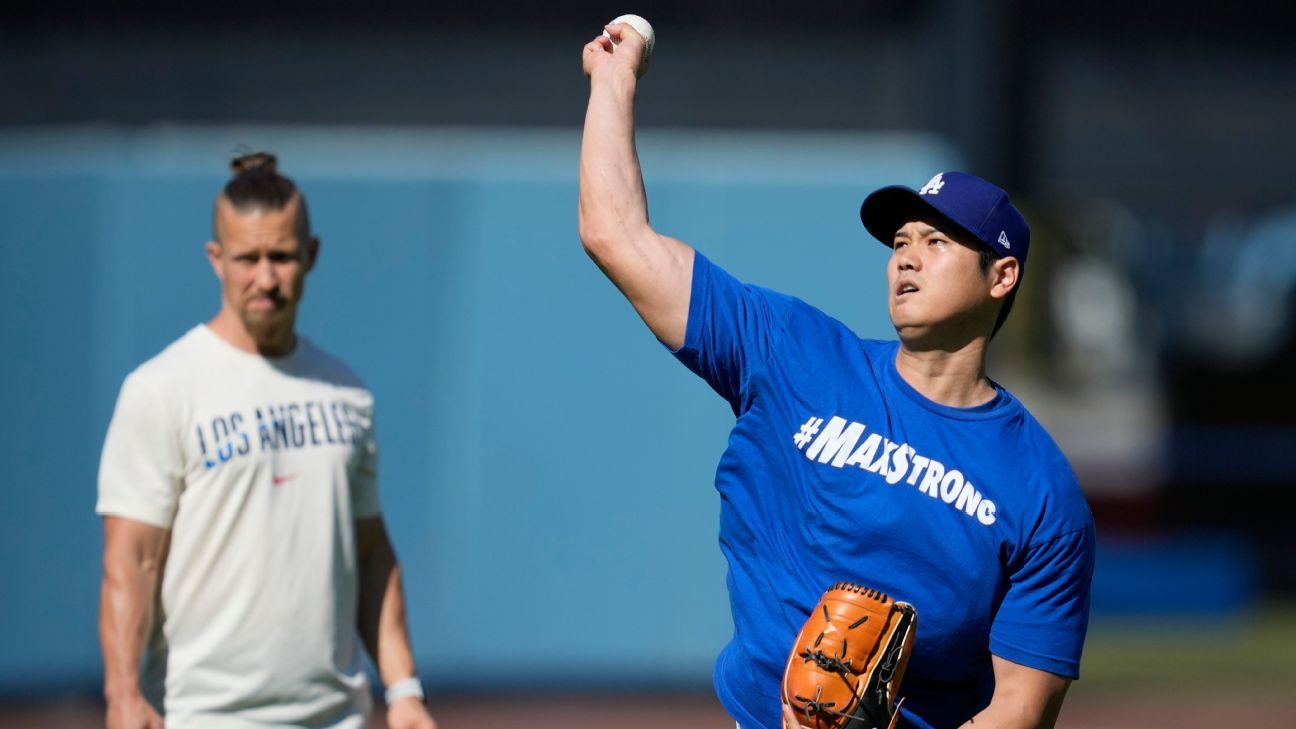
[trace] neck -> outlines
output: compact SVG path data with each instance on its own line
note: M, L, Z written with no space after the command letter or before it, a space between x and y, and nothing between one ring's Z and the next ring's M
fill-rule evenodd
M896 368L902 379L929 400L946 406L965 408L984 404L994 397L995 391L985 375L986 337L977 337L958 346L950 347L924 347L902 339L896 359Z
M283 326L255 334L248 329L241 319L227 308L223 308L208 324L212 331L239 350L265 357L279 357L291 352L296 343L294 328L290 322Z

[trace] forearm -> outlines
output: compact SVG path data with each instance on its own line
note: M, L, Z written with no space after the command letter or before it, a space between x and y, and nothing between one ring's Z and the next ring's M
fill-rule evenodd
M399 565L393 565L385 591L378 623L376 646L373 655L383 683L388 686L402 679L414 676L416 672L406 616L403 592L401 585Z
M959 729L1046 729L1046 725L1035 723L1030 717L1026 717L1015 711L1009 710L1004 707L991 705L977 714L970 720L962 725Z
M1054 729L1058 714L1057 710L1042 716L1036 711L1024 706L1012 706L992 703L959 728L962 729Z
M99 622L99 632L104 665L104 695L108 703L139 695L139 667L145 644L153 623L156 592L160 570L157 564L128 563L106 564L102 583Z
M579 221L581 238L587 249L597 260L608 253L607 244L620 240L627 240L649 232L646 196L634 140L634 102L638 83L633 74L613 66L591 76L590 94L582 140L579 176Z
M1032 669L993 655L992 660L996 681L994 693L988 706L959 729L1054 729L1070 683L1069 679L1043 671Z
M395 682L415 675L415 667L407 623L400 568L390 544L384 532L375 542L361 563L359 629L366 648L374 662L385 686Z

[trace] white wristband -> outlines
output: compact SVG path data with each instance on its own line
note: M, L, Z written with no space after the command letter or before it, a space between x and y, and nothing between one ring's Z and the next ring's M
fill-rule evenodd
M416 697L421 700L425 697L423 688L420 679L416 676L412 676L395 682L386 688L385 695L385 700L388 706L401 699L409 697Z

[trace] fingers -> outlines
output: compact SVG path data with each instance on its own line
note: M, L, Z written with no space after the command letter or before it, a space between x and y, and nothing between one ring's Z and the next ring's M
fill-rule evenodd
M795 716L794 712L788 704L784 703L782 706L783 712L783 729L801 729L798 721Z
M607 53L609 54L613 52L614 46L610 38L600 35L583 46L582 57L586 59L593 54L602 53Z
M642 76L646 66L646 47L644 39L633 27L625 23L605 26L605 31L585 45L582 52L583 69L586 76L590 78L595 68L604 68L609 66L628 67L634 71L636 78ZM602 56L613 56L618 50L622 51L615 56L615 61Z
M602 37L610 40L612 47L616 47L627 41L631 41L640 45L645 45L646 39L632 25L623 22L612 25L605 26L605 32L607 35Z
M597 68L607 67L610 63L618 44L615 40L607 35L600 34L584 46L582 54L582 60L583 70L586 77L591 77L593 71ZM620 64L620 58L615 63Z
M590 77L593 66L599 62L598 56L604 54L610 54L612 50L610 39L600 35L583 46L582 55L582 63L584 75Z

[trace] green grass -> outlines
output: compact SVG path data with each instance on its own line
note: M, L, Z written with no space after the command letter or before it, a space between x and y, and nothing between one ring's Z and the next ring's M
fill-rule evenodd
M1272 605L1256 610L1253 615L1235 617L1225 622L1203 619L1096 621L1091 624L1082 665L1082 684L1088 690L1153 688L1193 690L1291 690L1296 684L1296 605Z

